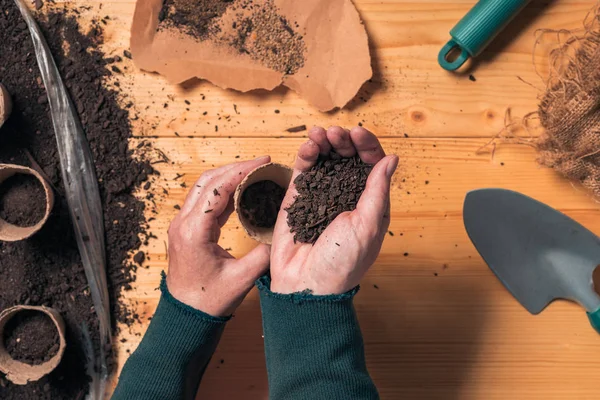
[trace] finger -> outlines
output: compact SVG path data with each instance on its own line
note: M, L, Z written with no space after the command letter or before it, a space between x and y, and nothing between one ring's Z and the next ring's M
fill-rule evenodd
M234 163L232 164L228 164L213 170L209 170L200 175L200 176L188 193L182 209L182 213L185 214L189 213L194 207L200 198L204 196L208 190L207 186L216 178L220 176L225 172L234 168L238 164Z
M194 206L192 212L204 215L215 220L221 216L227 208L231 198L237 187L250 172L260 166L270 162L270 156L265 156L252 160L233 164L232 168L224 170L220 175L213 177L205 183L200 197Z
M352 157L356 154L356 150L352 142L349 131L346 130L338 126L333 126L335 127L330 127L327 131L327 136L328 140L331 144L335 152L339 154L343 157Z
M331 144L327 138L327 133L325 129L321 127L313 127L308 135L309 139L316 143L319 147L321 155L328 155L331 151L332 147Z
M270 261L270 247L266 245L262 244L256 247L245 256L235 262L235 268L232 272L238 280L246 283L249 287L268 270Z
M290 249L294 244L293 235L290 231L287 221L288 213L286 210L292 205L298 193L294 184L294 181L301 172L295 168L290 185L284 197L278 214L276 223L274 228L273 237L278 247L286 249Z
M320 148L318 144L311 140L309 140L301 145L298 152L295 164L295 169L303 172L309 170L313 166L314 166L318 159Z
M366 225L375 224L378 236L385 227L385 218L389 213L388 209L390 202L390 197L391 179L397 167L399 159L396 155L391 155L386 157L375 165L368 178L365 189L357 205L356 211L360 216L362 221L366 221Z
M228 204L226 208L222 214L217 218L219 226L223 227L235 209L234 196L230 196Z
M361 127L355 127L350 132L350 136L354 146L357 151L359 156L363 162L370 164L375 164L385 157L385 152L376 136L369 131Z
M294 183L298 175L314 166L318 159L320 151L320 146L311 139L300 147L291 181L282 203L274 229L273 236L277 238L278 247L288 249L294 245L293 234L291 233L287 223L287 213L286 209L293 203L298 193Z

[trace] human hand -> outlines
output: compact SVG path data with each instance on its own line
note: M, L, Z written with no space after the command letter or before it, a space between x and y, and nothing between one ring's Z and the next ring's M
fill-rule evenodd
M378 256L390 222L390 191L391 179L399 161L397 155L386 156L376 136L365 129L358 127L348 131L338 127L331 127L326 131L322 128L314 127L309 134L309 140L300 147L295 165L292 181L282 205L274 231L271 255L271 291L286 294L307 290L316 295L342 294L356 286ZM287 208L292 204L297 193L293 182L298 175L316 164L319 154L326 155L333 150L344 157L351 157L358 154L362 161L369 164L376 164L369 175L365 189L354 211L340 214L325 230L314 245L295 242L287 222Z
M237 186L254 169L270 161L270 157L266 156L250 161L227 165L220 168L203 173L190 191L179 213L172 222L169 229L169 270L167 278L167 285L170 292L176 299L194 308L213 316L230 316L241 303L257 279L267 270L269 263L269 246L259 245L243 258L237 260L218 245L221 229L234 210L233 196Z

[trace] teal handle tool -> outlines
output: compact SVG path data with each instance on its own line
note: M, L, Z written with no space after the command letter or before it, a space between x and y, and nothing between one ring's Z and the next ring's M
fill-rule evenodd
M457 24L450 32L452 38L441 50L438 57L438 61L441 67L449 71L453 71L459 68L471 57L477 57L489 44L531 0L480 0ZM459 55L450 61L448 56L455 51Z
M600 309L599 309L594 312L588 312L587 314L590 322L593 328L599 333L600 333Z

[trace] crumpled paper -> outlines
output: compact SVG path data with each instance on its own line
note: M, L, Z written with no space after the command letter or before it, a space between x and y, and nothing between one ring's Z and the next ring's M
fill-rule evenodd
M131 34L131 49L134 61L138 68L163 75L170 83L179 84L195 77L205 79L222 88L245 92L256 89L271 90L282 84L292 89L322 112L345 106L356 94L364 82L372 77L371 62L366 31L352 0L274 0L279 12L288 20L298 24L297 32L302 33L306 47L304 66L291 76L268 68L248 55L233 51L223 44L210 39L201 41L174 28L162 28L157 30L163 0L137 0ZM228 18L229 9L222 18ZM259 4L265 0L253 0Z

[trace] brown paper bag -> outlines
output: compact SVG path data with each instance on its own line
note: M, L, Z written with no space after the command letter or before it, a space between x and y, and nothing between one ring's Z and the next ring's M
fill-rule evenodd
M161 24L159 30L159 16L164 0L137 0L131 35L131 49L135 64L143 70L157 72L166 77L169 82L177 84L195 77L205 79L218 86L246 92L255 89L271 90L282 84L292 89L320 110L326 111L345 106L356 94L364 82L372 77L371 63L366 32L356 9L350 0L273 0L279 14L294 25L294 30L301 34L306 47L304 67L290 75L270 69L248 55L235 51L229 46L214 39L200 40L178 29ZM230 7L220 19L224 21L232 21L236 12ZM223 35L235 32L228 23L222 23ZM265 3L269 0L252 0L256 4Z

